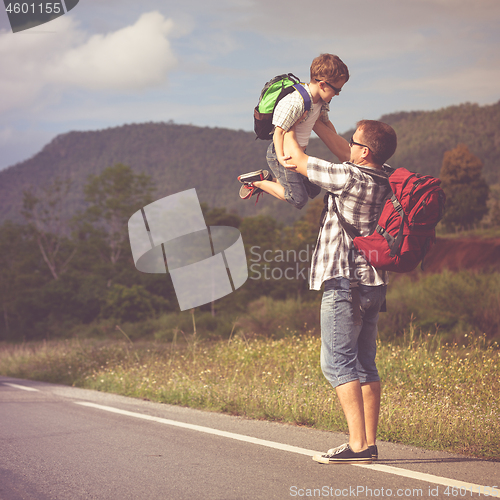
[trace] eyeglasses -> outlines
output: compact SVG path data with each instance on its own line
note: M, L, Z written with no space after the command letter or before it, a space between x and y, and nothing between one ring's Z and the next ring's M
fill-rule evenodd
M331 84L328 82L324 80L314 79L318 82L319 82L323 81L326 84L333 90L337 96L341 91L343 89L335 87Z
M349 146L352 147L353 145L357 145L362 147L366 147L370 152L371 150L369 146L368 148L368 146L354 141L352 136L349 142Z

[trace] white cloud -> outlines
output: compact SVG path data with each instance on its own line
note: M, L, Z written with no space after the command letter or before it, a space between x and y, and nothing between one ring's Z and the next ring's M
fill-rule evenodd
M114 90L121 91L142 89L158 85L166 81L168 73L177 63L168 38L174 27L173 21L156 12L149 12L140 16L136 23L106 35L89 36L78 28L72 17L68 15L51 22L51 32L18 34L0 33L0 95L10 97L0 102L0 111L22 108L38 103L54 92L67 89Z
M176 61L167 38L173 27L173 22L157 12L151 12L142 15L135 24L106 35L94 35L85 43L65 52L61 58L44 71L50 81L56 81L94 90L108 89L119 90L135 90L159 84L164 81L169 70L175 66Z

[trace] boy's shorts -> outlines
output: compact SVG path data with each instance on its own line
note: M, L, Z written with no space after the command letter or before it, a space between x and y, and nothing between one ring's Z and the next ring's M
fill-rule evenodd
M278 162L274 144L272 141L267 151L267 160L269 167L278 181L284 189L284 195L287 202L300 209L306 204L309 198L313 199L321 192L321 188L311 182L304 176L292 170L287 169Z

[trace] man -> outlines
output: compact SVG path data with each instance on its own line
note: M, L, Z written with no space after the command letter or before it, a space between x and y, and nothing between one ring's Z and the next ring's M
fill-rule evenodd
M312 458L321 463L368 463L377 458L376 435L380 405L380 380L375 363L378 313L385 300L387 280L386 273L375 269L356 251L352 249L352 240L340 224L338 213L364 236L372 233L376 226L379 211L388 191L388 183L363 171L369 169L382 173L384 163L395 153L397 142L395 131L389 125L373 120L360 121L350 143L350 163L334 164L306 155L296 142L293 131L286 136L285 148L292 168L335 196L328 196L328 203L312 258L310 288L318 291L324 283L321 311L321 367L326 378L336 390L349 427L349 443ZM331 146L338 148L340 160L345 159L345 140L332 134L330 138ZM357 289L349 289L354 277L358 281Z

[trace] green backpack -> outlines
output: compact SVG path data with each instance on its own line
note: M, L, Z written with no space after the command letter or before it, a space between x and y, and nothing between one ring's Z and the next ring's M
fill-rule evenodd
M280 100L287 95L296 90L300 93L304 101L305 111L309 111L311 107L311 102L309 94L296 76L291 73L279 75L267 82L261 92L258 105L254 108L254 129L258 139L269 140L273 138L273 128L272 119L275 107Z

